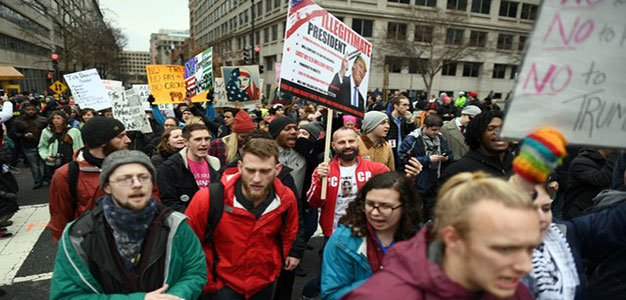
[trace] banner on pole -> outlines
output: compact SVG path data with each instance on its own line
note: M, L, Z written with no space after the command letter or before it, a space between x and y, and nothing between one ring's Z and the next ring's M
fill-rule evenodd
M76 102L81 109L87 108L91 108L98 111L112 107L108 94L96 69L86 70L64 75L64 79L70 88Z
M626 147L626 98L622 95L624 83L623 72L626 68L626 59L623 45L626 40L626 22L624 15L626 4L610 1L585 1L547 0L542 2L541 11L529 40L526 52L504 123L502 137L520 139L539 128L549 126L560 130L570 142L576 144L609 147Z
M311 0L290 0L289 5L285 38L280 74L280 91L362 118L365 110L372 48L372 44L334 16Z
M151 93L155 99L155 104L162 103L183 103L186 92L184 76L184 67L176 65L147 65L146 68L149 86Z
M213 86L212 46L206 50L200 53L185 63L185 69L184 74L187 96L191 98L192 102L204 102L209 91Z

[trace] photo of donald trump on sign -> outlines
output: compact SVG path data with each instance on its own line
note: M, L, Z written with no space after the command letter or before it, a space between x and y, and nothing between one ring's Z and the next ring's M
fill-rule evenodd
M343 58L339 72L335 74L328 89L329 95L334 95L335 102L345 106L351 106L357 110L362 111L365 105L365 98L361 89L361 84L367 72L367 66L364 59L358 53L352 61L351 75L346 75L348 69L349 59L348 55Z

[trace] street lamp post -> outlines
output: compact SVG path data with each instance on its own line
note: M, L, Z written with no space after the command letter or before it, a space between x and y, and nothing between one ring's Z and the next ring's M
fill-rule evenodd
M251 23L250 42L250 49L254 49L254 32L255 28L254 23L255 18L254 11L254 0L250 0L251 6L250 8L251 12ZM251 63L253 66L256 62L256 59L255 52L251 50Z

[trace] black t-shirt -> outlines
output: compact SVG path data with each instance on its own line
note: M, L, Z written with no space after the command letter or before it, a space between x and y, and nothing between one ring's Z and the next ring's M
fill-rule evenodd
M247 210L254 215L256 219L259 219L263 213L275 197L275 193L271 185L266 199L257 206L254 206L253 202L245 197L242 191L242 184L241 179L235 183L235 196L238 202L240 202L244 207Z

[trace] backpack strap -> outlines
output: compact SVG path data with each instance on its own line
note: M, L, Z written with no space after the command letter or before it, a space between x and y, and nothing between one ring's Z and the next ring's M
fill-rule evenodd
M78 162L76 161L71 161L68 165L68 179L69 191L72 203L72 207L74 211L76 211L78 204L77 187L78 181L79 169Z
M211 244L213 255L213 263L212 267L213 281L217 283L217 265L219 258L218 254L216 250L213 233L219 222L221 218L223 212L224 204L224 189L223 185L219 181L214 183L210 183L209 188L209 213L207 217L207 226L205 235L204 240L204 244Z

